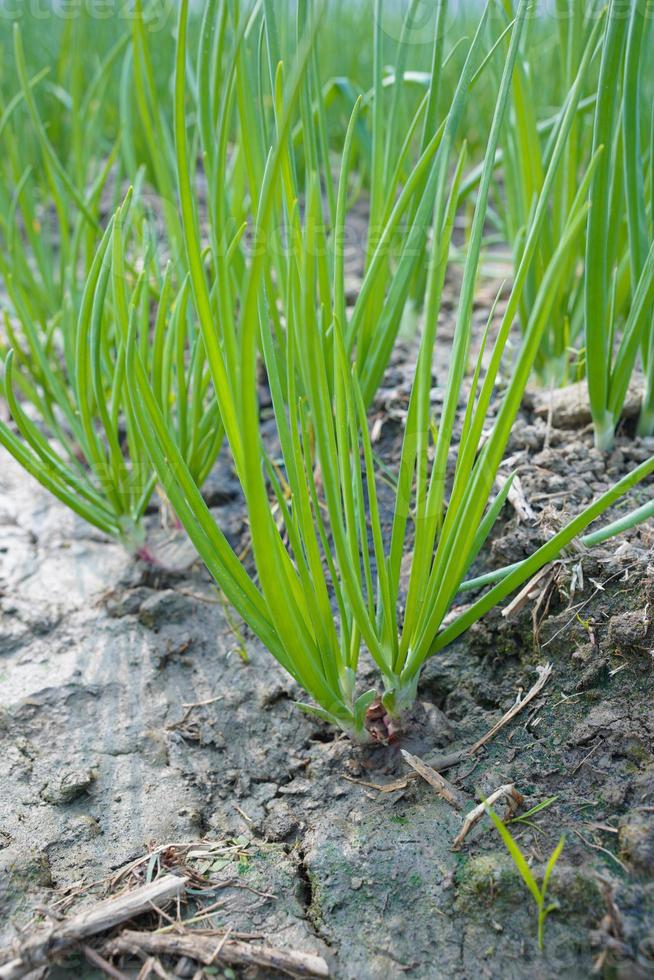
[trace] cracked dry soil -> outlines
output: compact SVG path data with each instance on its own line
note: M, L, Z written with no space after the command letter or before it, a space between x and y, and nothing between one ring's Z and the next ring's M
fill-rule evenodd
M508 623L497 611L427 666L408 731L395 746L359 749L293 707L300 693L255 640L236 634L204 571L172 533L160 532L160 550L174 573L134 564L118 546L93 533L43 492L4 454L0 461L0 549L2 564L0 639L0 940L7 943L37 905L48 906L72 883L99 879L157 844L201 839L242 841L239 865L223 871L255 888L225 889L224 924L327 958L339 980L386 978L515 978L588 977L593 969L623 979L654 977L654 722L652 718L652 528L646 526L602 550L578 556L558 572L532 623L533 602ZM471 800L513 781L530 807L552 796L557 799L528 825L514 824L514 834L538 873L563 832L567 840L551 886L559 908L547 920L545 954L537 950L534 906L494 830L482 822L457 854L450 849L462 817L419 779L385 795L361 784L390 782L407 773L399 748L424 757L472 745L535 680L535 666L549 660L555 667L541 696L477 755L446 773ZM507 506L487 560L493 565L517 558L542 537L562 504L572 510L653 447L623 437L608 464L590 448L590 438L553 428L526 410L513 434L510 452L539 520L526 526ZM237 540L243 529L243 514L223 472L212 502L223 525ZM54 970L52 975L96 976L93 967L80 962ZM391 420L384 426L388 445L399 438L400 423ZM569 594L575 565L576 593Z

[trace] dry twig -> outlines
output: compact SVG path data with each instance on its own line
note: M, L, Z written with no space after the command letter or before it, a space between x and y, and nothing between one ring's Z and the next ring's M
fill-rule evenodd
M55 956L62 954L88 937L104 932L138 915L151 911L154 904L164 904L178 897L184 890L187 879L174 875L167 875L144 886L131 890L90 907L69 918L45 927L32 931L30 936L9 952L0 968L0 980L17 980L34 970L45 965ZM0 961L4 953L0 952Z
M466 815L463 824L452 845L452 850L459 850L467 835L485 814L487 804L493 806L499 799L505 798L509 807L509 813L513 813L523 802L523 797L516 789L514 784L506 784L491 794L486 801L480 804Z
M84 954L88 961L102 971L106 975L116 980L128 980L127 976L107 961L95 950L91 947L85 944L82 948Z
M249 944L234 940L218 936L195 935L191 933L170 934L124 931L118 938L108 942L104 948L105 955L134 954L139 951L157 956L184 956L206 965L220 962L237 966L255 966L282 971L294 976L326 978L330 976L329 968L324 958L318 955L286 950L270 946Z
M548 663L537 668L539 675L538 679L526 695L515 703L502 717L482 738L477 741L469 751L470 756L474 754L484 745L489 741L507 724L533 700L542 690L552 674L552 664Z
M458 811L464 810L468 798L434 769L418 757L401 749L401 754L410 767L434 788L439 795Z
M510 619L522 610L523 607L530 601L534 599L538 599L542 596L543 592L548 590L553 581L556 571L556 565L549 565L545 566L541 569L530 579L519 593L514 598L502 611L501 615L506 619Z
M536 515L526 497L519 476L515 475L508 493L508 500L521 523L528 523L536 520ZM500 490L504 482L504 478L498 475L496 484Z
M383 794L387 794L408 788L409 783L418 777L416 773L411 773L406 776L385 784L380 784L358 779L345 775L343 777L346 781L371 789L375 790Z

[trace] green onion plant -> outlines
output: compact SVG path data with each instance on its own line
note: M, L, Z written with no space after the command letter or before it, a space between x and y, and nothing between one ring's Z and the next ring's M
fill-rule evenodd
M313 47L301 85L288 144L289 159L282 168L280 193L273 198L270 236L295 235L300 215L293 212L316 175L326 204L322 233L327 250L321 287L326 306L337 305L348 354L357 361L365 403L369 406L380 383L403 324L414 323L413 307L423 305L431 240L433 203L451 175L444 163L460 146L466 113L484 93L485 69L502 40L498 39L475 66L468 56L455 83L444 94L441 77L449 61L465 46L459 39L446 51L444 33L447 3L439 4L434 23L430 71L408 70L411 26L419 14L420 0L410 0L396 42L383 36L384 4L376 0L373 13L373 79L370 88L359 88L347 78L322 80L319 44ZM266 160L265 149L275 138L279 113L274 67L278 64L282 32L272 3L263 2L259 23L256 5L245 30L239 33L234 82L239 152L246 156L244 185L249 189L250 219L255 223ZM346 307L347 290L341 286L343 250L348 243L350 209L363 180L368 194L367 232L360 246L364 254L364 278L351 308ZM286 302L288 286L286 266L281 257L265 275L271 316ZM345 139L336 144L329 128L334 102L349 115ZM312 3L299 3L296 28L301 37L312 17ZM225 4L208 4L207 10L224 11L205 15L204 26L217 22L225 29ZM334 175L333 155L336 147L339 155L347 144L347 170ZM259 24L260 43L254 56L254 24ZM271 238L267 243L272 255L282 250ZM258 104L244 96L243 91L259 93ZM239 212L229 220L234 228L243 214ZM202 77L202 58L194 77ZM210 143L204 138L205 156Z
M18 89L0 109L0 144L5 150L0 168L0 283L4 287L0 327L0 354L4 363L2 387L14 424L0 423L0 441L40 482L92 524L121 539L129 549L145 555L143 517L157 482L128 408L125 386L125 343L130 315L145 323L142 349L161 403L191 472L200 485L209 473L222 443L222 423L208 382L205 353L189 303L189 284L185 261L175 261L182 238L174 196L174 169L164 164L152 173L141 165L145 155L133 136L139 127L151 136L150 151L166 145L166 121L164 112L151 119L145 113L157 99L149 29L152 12L139 7L122 32L87 65L82 52L72 56L75 49L93 40L88 12L68 23L60 40L62 60L54 65L57 79L55 102L37 98L54 68L46 69L29 78L21 24L14 24L13 45ZM130 78L136 113L124 113L119 131L108 128L105 95L116 72ZM127 169L136 188L127 206L118 207ZM225 256L224 268L231 270L234 249ZM172 261L168 267L160 252L164 243ZM165 236L157 235L163 217ZM127 292L136 308L127 308ZM139 67L129 74L134 60Z
M0 146L3 152L0 167L0 271L13 304L18 293L35 321L46 331L52 328L52 322L63 315L67 305L77 310L85 278L88 273L100 236L102 197L117 156L118 145L107 143L103 138L101 92L113 67L124 51L127 38L119 37L84 88L72 80L69 98L45 124L37 99L40 89L47 83L50 72L47 68L29 77L20 25L14 25L14 58L19 88L3 106L0 102ZM53 141L53 132L66 124L71 148L63 159Z
M257 243L239 291L228 274L219 279L221 318L214 317L207 266L217 264L218 256L205 263L194 196L194 173L187 140L187 0L180 4L175 80L175 137L179 199L193 299L224 428L247 507L254 565L250 571L239 561L203 501L151 384L137 318L130 323L126 362L127 388L135 421L166 494L211 574L242 618L313 701L303 706L358 737L365 737L366 710L380 693L389 718L403 714L413 700L423 663L552 559L623 493L654 470L654 459L640 466L466 610L444 622L462 582L488 536L508 494L510 479L495 497L492 490L548 318L553 293L545 276L490 434L479 449L507 340L538 245L581 95L582 65L561 119L507 306L495 333L490 320L469 390L465 378L471 343L473 303L494 166L529 0L518 5L490 128L469 239L441 414L434 420L429 394L443 284L465 161L465 147L453 155L454 119L448 114L441 130L435 176L429 181L432 247L426 283L425 323L407 417L392 518L388 527L381 510L366 407L376 376L385 360L376 361L377 334L354 330L344 305L343 255L330 243L319 169L307 174L303 208L294 193L292 134L294 112L305 91L320 19L308 19L288 80L280 63L274 69L275 121L258 196L253 240ZM271 456L261 436L257 392L259 350L266 367L280 451ZM343 148L336 198L334 242L343 230L353 134L360 107L354 106ZM470 44L460 87L465 92L483 64L488 5ZM281 197L286 207L290 246L281 257L268 252ZM382 690L359 691L357 678L361 650L367 650L381 676ZM554 276L588 210L581 206L567 225L552 270ZM457 407L465 396L468 405L460 438L453 433ZM401 572L408 553L412 564L405 588ZM216 162L219 178L226 165L224 155ZM269 287L272 274L281 276L274 291ZM281 531L273 509L283 516Z
M647 54L651 40L651 22L644 0L625 5L618 0L610 2L598 37L599 10L593 4L585 9L574 0L557 0L557 62L548 73L539 59L539 47L526 38L516 68L512 89L512 125L507 127L498 159L504 182L496 206L502 217L502 230L519 262L534 201L541 192L545 172L580 64L585 66L584 88L552 197L549 221L524 288L519 317L524 330L543 279L548 275L554 296L550 319L534 364L541 383L559 385L585 372L597 447L610 450L634 372L641 367L644 375L644 397L639 429L642 435L654 432L654 387L652 345L654 334L654 229L652 214L653 129L650 108L654 77ZM540 119L536 92L547 74L560 80L556 99L561 107L552 117ZM555 278L551 273L551 261L571 220L588 204L587 221L568 242L567 253ZM512 0L502 0L507 20L512 16Z
M585 225L580 225L574 238L569 238L565 257L559 264L556 279L549 274L550 264L570 222L586 206L590 182L599 162L601 150L591 153L593 96L583 97L591 90L598 46L597 11L591 7L586 10L574 0L557 0L555 19L558 61L552 65L532 36L533 31L525 32L512 83L511 102L511 125L506 127L497 161L503 178L494 202L501 219L502 238L513 247L515 264L519 263L534 203L541 193L548 163L573 85L581 85L581 95L550 202L548 218L534 261L526 280L520 307L520 321L524 330L544 276L550 275L553 298L550 316L534 365L536 375L544 385L561 385L570 379L575 346L583 345L583 254L585 242ZM552 94L560 108L545 119L541 119L542 105L537 94L547 77L559 78L559 90ZM503 0L502 9L507 23L513 16L513 0Z
M578 538L590 545L651 516L651 503L598 531L585 529L621 496L654 471L654 458L638 466L524 561L476 580L467 577L507 499L512 479L493 492L512 427L531 373L558 380L565 374L566 348L585 331L588 383L598 445L609 446L633 370L640 362L648 380L640 430L650 431L654 365L651 129L641 123L647 29L641 0L620 20L617 0L585 19L569 0L558 3L565 91L545 108L530 61L529 0L503 0L498 24L489 0L469 37L445 38L446 4L439 4L426 66L411 67L411 35L420 0L410 0L395 41L383 35L383 0L375 0L370 85L325 78L319 42L323 8L312 0L300 0L292 18L271 1L208 0L199 19L190 22L189 0L181 0L176 34L173 102L162 99L161 46L148 27L153 8L138 0L130 24L91 66L57 64L57 83L44 100L47 75L29 67L19 27L13 33L18 90L0 103L0 272L5 290L0 328L4 395L13 421L0 423L0 443L43 485L89 522L143 554L143 517L158 483L230 604L312 700L303 706L359 738L366 737L366 710L380 696L390 724L411 705L424 664ZM411 303L423 307L423 325L390 515L381 507L379 466L366 417ZM249 565L237 558L203 500L201 490L225 436L243 494L253 543ZM471 363L474 298L494 207L500 214L515 254L515 273L503 311L492 306L477 359ZM444 344L437 330L455 223L463 200L469 213L453 339ZM355 299L348 296L344 256L352 201L362 191L370 197L362 281ZM261 366L270 391L276 435L273 449L260 423ZM111 131L101 96L118 73L121 126ZM442 405L435 416L430 396L435 355L447 369ZM381 681L367 692L359 684L361 655L371 658ZM467 170L470 119L484 157ZM465 609L456 606L458 592L492 586ZM509 364L509 339L516 317L521 323L520 344ZM65 51L84 41L86 26L66 31ZM164 210L147 207L152 189ZM348 113L339 132L334 113Z
M593 136L593 151L602 153L591 184L586 246L584 306L588 388L597 446L610 450L639 353L645 370L646 385L639 430L648 435L654 431L654 228L652 210L652 181L653 143L645 147L643 119L643 68L650 63L651 26L645 1L634 0L626 17L623 3L611 0L603 40Z
M10 287L13 309L4 313L9 346L4 363L3 390L14 425L0 421L0 442L41 484L91 524L122 541L130 550L146 556L143 517L157 483L127 396L126 343L131 323L139 323L141 339L140 355L148 367L150 384L177 446L195 480L201 486L214 463L224 437L217 405L210 388L204 349L189 306L189 278L176 287L171 265L161 271L156 254L156 240L147 222L135 229L138 212L130 193L109 222L95 252L76 315L63 311L60 350L53 332L42 334L19 290ZM130 251L145 255L139 272L127 259Z

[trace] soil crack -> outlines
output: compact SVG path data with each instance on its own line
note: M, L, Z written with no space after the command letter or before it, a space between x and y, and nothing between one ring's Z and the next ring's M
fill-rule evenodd
M333 944L331 939L326 934L323 928L323 919L320 895L320 891L315 873L311 869L308 862L306 850L301 846L296 846L295 851L297 859L296 867L298 878L297 896L303 911L303 916L314 936L328 947L332 948Z

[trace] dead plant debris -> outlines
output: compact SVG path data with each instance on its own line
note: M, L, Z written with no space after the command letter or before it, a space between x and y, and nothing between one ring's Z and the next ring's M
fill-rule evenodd
M432 786L441 797L458 811L462 811L468 801L465 795L433 768L418 757L404 750L401 750L403 758L415 771L421 777Z
M507 808L503 818L505 821L510 818L523 803L524 799L513 784L505 784L489 795L488 799L477 806L465 816L461 829L453 841L452 850L456 851L460 849L465 839L475 825L479 822L486 812L487 805L492 806L501 800L506 800Z
M53 907L40 910L40 914L26 926L10 948L0 949L0 980L18 980L37 970L44 977L51 966L78 952L105 975L122 980L130 960L139 962L141 980L149 976L169 977L183 959L197 965L194 980L210 976L204 969L218 965L263 968L268 974L325 978L331 975L326 959L314 953L284 948L265 941L265 937L234 932L231 926L211 929L212 917L218 911L229 913L229 902L215 899L230 888L247 888L265 902L276 898L235 878L218 879L215 873L247 851L246 839L218 842L205 840L163 844L98 882L73 888ZM88 896L82 909L66 913L81 895Z

